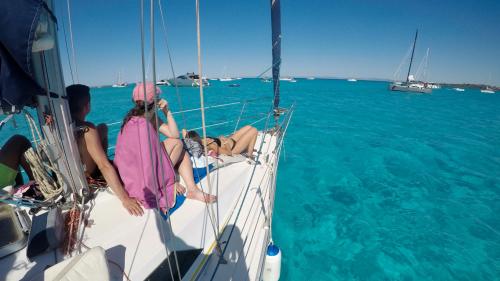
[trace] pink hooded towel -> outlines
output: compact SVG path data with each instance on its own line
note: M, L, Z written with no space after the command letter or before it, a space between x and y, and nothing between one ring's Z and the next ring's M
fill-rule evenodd
M160 208L164 209L173 207L175 203L175 173L163 144L159 142L158 134L151 124L145 118L139 117L132 117L126 124L121 132L119 133L116 145L114 162L119 172L120 176L129 195L139 200L146 209L157 208L157 194ZM148 126L152 150L150 155L150 147L148 141ZM155 172L155 176L153 178L153 172ZM150 158L151 153L153 159Z

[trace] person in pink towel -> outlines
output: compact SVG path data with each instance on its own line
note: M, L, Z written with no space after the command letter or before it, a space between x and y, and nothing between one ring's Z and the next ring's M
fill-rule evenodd
M177 192L185 193L187 198L210 203L216 201L216 197L203 192L198 188L194 180L192 164L179 137L179 130L171 112L168 107L168 103L165 99L158 100L158 106L166 119L166 123L161 120L154 110L154 103L161 90L149 82L145 84L139 82L133 90L133 101L135 106L125 116L117 141L114 162L118 169L126 190L133 196L137 198L142 198L141 201L146 208L151 208L157 204L153 201L159 198L160 207L165 208L172 207L169 202L172 196L168 195L177 185ZM175 169L184 180L186 187L175 183ZM164 142L159 142L159 132L168 138ZM158 118L159 125L155 125ZM152 174L156 174L156 178L153 178ZM151 162L151 155L154 161Z

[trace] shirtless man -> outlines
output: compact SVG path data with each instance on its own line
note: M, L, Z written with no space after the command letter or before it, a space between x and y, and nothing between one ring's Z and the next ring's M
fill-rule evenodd
M83 164L86 175L94 178L102 175L112 190L120 200L125 209L133 216L143 216L143 210L139 202L134 198L129 197L123 186L117 173L114 167L107 158L107 125L101 124L96 127L93 123L85 121L86 116L88 115L91 109L90 104L90 87L79 84L71 85L66 88L71 115L77 126L81 128L80 133L77 134L77 141L81 159Z

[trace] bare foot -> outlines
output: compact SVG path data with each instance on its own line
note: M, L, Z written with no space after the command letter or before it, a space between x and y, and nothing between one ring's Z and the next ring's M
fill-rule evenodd
M185 187L178 182L175 183L176 187L176 191L178 194L182 194L186 193L186 187Z
M208 194L203 192L197 188L190 190L187 193L186 197L190 199L201 201L201 202L212 203L216 201L217 201L217 197L213 195Z

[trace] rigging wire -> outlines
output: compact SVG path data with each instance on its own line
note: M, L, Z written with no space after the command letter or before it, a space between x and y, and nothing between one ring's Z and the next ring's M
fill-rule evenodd
M163 38L164 38L167 51L171 69L173 82L174 82L175 90L179 106L180 112L182 113L183 127L184 128L186 128L186 119L183 111L183 107L182 100L179 93L179 90L174 69L172 57L167 35L168 35L166 26L166 22L164 18L163 8L161 4L162 0L158 0L159 9L161 18L162 25L162 29L164 34Z
M76 58L74 44L72 28L71 11L70 4L70 0L67 0L68 21L69 25L70 40L72 53L73 64L74 66L76 79L77 83L79 83L79 79L78 68L76 62Z
M62 24L64 38L65 46L65 50L67 58L69 68L70 72L71 80L72 80L72 84L75 84L75 82L72 65L71 58L69 52L68 42L67 41L66 24L64 20L64 18Z
M155 39L154 16L154 0L150 0L150 25L151 55L152 73L154 89L156 92L156 62ZM156 132L159 132L159 127L157 99L155 97L154 104L155 126ZM175 262L179 280L181 279L179 266L178 262L177 255L175 247L173 251L174 254ZM160 164L161 170L162 184L166 183L165 182L165 173L163 167L163 157L160 157ZM168 218L169 227L171 236L173 237L172 225L168 208L166 208L166 214ZM158 138L156 141L157 151L161 152L163 143L162 142L158 133ZM167 253L167 259L171 271L172 269L170 262L170 256L169 252L168 247L166 247ZM167 185L164 186L165 192L165 197L167 194ZM176 184L174 181L174 189L176 188ZM173 169L173 165L170 165L171 169ZM173 280L173 271L171 274ZM175 174L175 170L171 172ZM145 97L147 92L144 92ZM162 232L164 229L162 226ZM167 200L168 203L168 197Z
M144 47L145 43L144 34L144 0L141 0L140 19L141 46L141 54L142 78L143 86L144 102L145 114L144 118L148 118L149 112L147 103L146 82L146 71L145 66ZM150 126L146 126L147 132L147 139L149 147L149 154L152 166L152 177L155 184L155 197L157 204L157 211L162 213L162 211L159 205L158 196L158 191L159 187L156 179L155 181L156 174L155 167L153 159L152 151L152 147L150 131ZM165 234L162 227L161 235L164 242L165 240ZM170 270L171 278L174 281L174 277L172 271ZM171 270L171 264L169 258L168 261L168 263ZM167 253L167 259L169 257ZM145 121L149 122L148 120Z
M204 147L204 151L205 155L208 155L208 148L206 144L206 140L207 136L206 131L205 112L204 105L203 82L202 68L201 57L201 39L199 7L199 0L195 0L196 8L196 18L197 40L198 69L199 88L200 96L200 101L202 124L203 138L205 141ZM220 245L219 228L219 222L215 220L215 212L213 208L213 204L208 206L209 202L205 202L206 207L214 230L215 239L217 244L217 250L221 259L223 258ZM213 194L212 184L210 178L210 170L208 160L205 156L205 163L206 175L208 187L208 193ZM214 220L217 225L214 227Z

